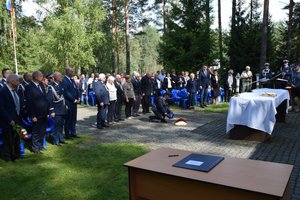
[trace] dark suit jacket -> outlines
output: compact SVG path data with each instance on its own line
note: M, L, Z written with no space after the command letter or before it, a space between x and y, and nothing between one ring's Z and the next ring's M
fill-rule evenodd
M187 83L186 89L188 90L186 91L192 94L195 94L197 91L197 83L195 79L193 80L189 79Z
M209 70L207 70L206 76L203 70L202 69L199 73L199 81L200 85L198 86L203 86L201 87L206 88L211 85L211 75Z
M16 106L14 102L14 100L7 86L6 85L0 89L0 127L4 129L8 128L10 126L9 124L13 119L16 123L17 122L18 116L16 110Z
M73 105L76 99L77 100L79 97L79 91L73 79L71 79L71 81L66 77L64 77L62 83L61 82L61 86L63 89L63 93L67 107L71 107L72 103Z
M151 95L153 91L151 90L153 89L152 82L151 78L149 78L146 76L144 76L141 80L141 92L144 93L145 93L145 95L149 96Z
M43 92L34 84L36 83L31 82L25 87L25 91L26 107L28 115L31 118L35 118L33 117L40 118L46 118L49 113L50 115L50 107L49 102L47 98L46 91L42 84L41 87L43 91Z
M134 78L133 77L132 82L134 89L135 94L141 95L141 81L138 80Z
M123 102L124 97L124 93L121 83L117 83L117 81L115 81L115 86L117 89L117 101L119 102Z
M109 93L105 85L105 84L100 81L96 82L94 86L96 87L94 89L98 104L99 103L105 103L103 104L108 105L109 103Z

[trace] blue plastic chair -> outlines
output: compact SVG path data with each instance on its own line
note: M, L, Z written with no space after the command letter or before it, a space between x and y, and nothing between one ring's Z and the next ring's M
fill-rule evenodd
M172 98L171 96L172 101L176 104L175 105L179 106L181 100L180 91L176 89L173 89L172 92Z
M225 93L223 88L220 88L220 94L219 98L220 96L219 101L220 103L224 101L224 95Z
M187 109L188 94L187 89L185 88L181 90L180 93L181 100L183 107L183 109Z
M212 92L211 88L208 88L207 90L208 92L207 93L208 103L211 104L212 104Z
M195 95L195 105L198 106L199 104L200 99L201 95L201 91L199 90Z

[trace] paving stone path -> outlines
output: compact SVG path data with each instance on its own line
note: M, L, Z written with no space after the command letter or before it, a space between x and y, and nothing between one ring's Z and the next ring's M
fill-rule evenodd
M77 129L79 134L91 135L96 139L81 145L93 145L101 143L120 142L137 142L145 145L150 149L156 149L160 147L167 147L180 149L203 153L251 159L290 164L295 166L291 178L292 186L293 200L300 200L300 113L288 113L286 123L277 123L274 129L271 143L263 143L251 141L235 140L230 140L225 133L226 127L226 114L218 113L211 113L200 111L175 110L176 118L182 117L188 120L188 126L180 127L174 125L174 120L169 121L170 123L165 124L149 122L148 118L151 114L144 115L118 123L108 128L100 130L96 129L95 124L97 111L96 107L78 107L78 120Z

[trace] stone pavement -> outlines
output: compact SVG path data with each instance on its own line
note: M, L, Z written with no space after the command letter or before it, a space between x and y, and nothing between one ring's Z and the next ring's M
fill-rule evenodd
M286 123L277 123L274 130L271 143L261 143L252 141L230 140L225 133L226 127L226 114L218 113L211 113L200 111L191 111L175 110L175 118L181 117L187 119L189 125L185 127L178 127L174 125L174 119L167 124L155 123L148 121L149 114L121 122L108 128L100 130L95 128L96 114L96 107L79 107L78 112L78 120L77 129L79 134L91 135L95 138L93 141L83 144L83 146L109 142L135 142L143 144L150 149L155 149L161 147L167 147L187 150L196 152L243 158L290 164L295 166L291 178L292 186L293 200L300 200L300 113L288 113Z

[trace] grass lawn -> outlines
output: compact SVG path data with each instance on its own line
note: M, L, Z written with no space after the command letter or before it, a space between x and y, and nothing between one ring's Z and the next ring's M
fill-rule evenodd
M69 200L93 199L98 200L125 200L129 199L127 167L122 167L124 163L146 153L146 148L141 145L130 143L106 144L101 144L89 147L80 147L79 144L92 139L88 137L84 137L59 147L48 145L47 150L42 154L36 155L26 151L26 157L22 160L17 160L16 163L7 162L0 160L0 200L15 200L40 199L47 200L49 199L58 200L62 199Z
M210 105L204 109L204 111L209 112L214 112L227 113L228 111L228 103L219 103L215 105Z

